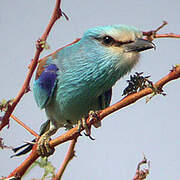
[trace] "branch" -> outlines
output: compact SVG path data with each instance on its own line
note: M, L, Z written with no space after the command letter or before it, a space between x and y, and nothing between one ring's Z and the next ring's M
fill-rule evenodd
M24 123L21 121L16 117L12 114L9 116L14 119L14 120L28 131L33 135L36 137L39 137L39 135L31 129ZM73 42L66 45L58 49L54 52L43 58L38 61L38 62L43 60L44 59L48 58L48 57L53 55L60 51L62 49L73 44L77 43L80 39L81 38L78 38L73 41ZM10 105L11 107L10 103L7 103L8 108ZM31 68L31 64L30 63L29 68ZM7 110L3 109L1 110L5 111ZM0 126L1 128L1 123Z
M55 22L62 16L62 12L60 8L60 6L61 0L56 0L56 2L54 10L52 16L48 25L45 30L45 31L41 37L37 42L36 46L36 50L34 58L31 63L29 70L23 85L22 87L13 101L12 105L9 105L7 110L4 116L3 117L2 121L0 125L0 130L4 127L9 124L9 118L14 110L16 106L19 102L25 93L27 93L29 90L30 89L29 86L30 81L38 63L38 61L40 54L43 50L43 44L45 43L50 31L52 28Z
M61 178L63 174L65 169L70 161L71 160L72 160L75 155L75 150L74 152L75 145L77 141L77 138L76 138L72 140L71 141L68 151L62 164L60 168L55 177L54 179L53 177L53 180L57 180L61 179Z
M179 34L169 33L161 34L157 34L158 31L168 24L167 21L163 21L163 24L159 26L159 27L154 30L148 31L146 32L142 31L144 37L145 35L147 39L151 41L152 41L156 38L180 38L180 35Z
M23 127L29 132L37 138L39 137L39 135L25 124L21 121L15 116L12 114L9 116L12 118L19 124Z
M138 100L152 93L153 93L153 89L149 88L146 88L134 94L131 94L127 96L115 104L101 111L100 111L98 120L97 118L90 121L88 119L87 122L88 126L92 126L91 125L96 123L101 120L108 115L122 108L134 103ZM17 174L20 175L21 178L25 172L30 166L39 156L36 149L37 145L38 144L34 145L34 146L32 151L25 161L8 176L9 177L11 177L17 175ZM173 80L180 78L180 64L179 66L173 67L173 69L165 76L154 84L154 87L160 91L162 91L163 86L169 82ZM53 147L54 147L67 141L75 139L79 136L78 127L77 125L76 127L75 127L71 129L67 132L53 140L50 141L50 146Z
M30 154L23 163L12 172L7 178L14 177L16 179L21 179L21 178L29 167L37 160L39 156L36 149L37 149L37 145L36 143L33 147L33 148Z
M94 119L91 121L87 120L88 126L92 126L91 125L96 123L104 118L110 114L127 106L134 103L138 100L152 93L153 93L153 89L149 88L146 88L134 94L131 94L127 96L115 104L99 112L99 119ZM164 85L173 80L180 78L180 64L179 66L175 67L165 76L154 84L154 87L158 90L162 92L162 89ZM76 127L71 129L67 132L59 137L58 137L55 139L50 141L50 146L52 146L53 147L63 143L69 140L71 140L78 136L79 136L78 129L77 125Z
M156 34L154 38L180 38L180 35L172 33L168 33L164 34Z

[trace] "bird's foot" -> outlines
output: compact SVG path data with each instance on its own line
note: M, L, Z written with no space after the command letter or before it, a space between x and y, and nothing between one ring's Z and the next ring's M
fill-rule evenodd
M83 133L91 139L91 140L95 140L91 135L91 127L89 127L86 121L86 118L82 118L82 119L78 121L78 131L81 136L82 136L80 133L80 132L83 127L86 133Z
M47 157L53 154L55 150L54 148L50 147L49 142L51 139L47 134L43 134L38 141L38 145L37 148L38 154L42 157Z
M89 113L89 120L90 122L96 119L99 120L99 111L95 111L91 110ZM101 121L98 122L92 125L96 128L99 128L101 125Z
M87 121L86 123L87 118L82 118L82 119L78 121L78 129L79 133L80 133L82 126L85 130L85 133L83 133L91 139L91 140L95 140L91 135L91 126L88 126ZM99 112L97 111L90 111L89 114L88 118L89 116L89 121L91 121L95 119L93 118L98 118L98 116ZM96 128L101 126L101 121L99 124L99 122L94 125Z

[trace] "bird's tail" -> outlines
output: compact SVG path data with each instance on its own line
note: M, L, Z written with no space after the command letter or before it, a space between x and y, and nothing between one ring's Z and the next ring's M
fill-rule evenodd
M30 142L32 142L32 145L31 143L27 143L12 149L14 153L17 153L13 155L12 154L11 158L23 155L31 151L35 142L36 142L36 139L34 139ZM46 132L49 128L50 122L50 120L47 120L46 122L42 124L40 128L40 132L39 136L40 136ZM18 152L20 150L22 149L24 149L18 153L15 152Z
M30 142L32 142L32 144L28 143L25 144L18 147L12 149L14 153L15 153L17 154L12 155L11 158L23 155L31 151L33 147L33 144L35 141L36 143L36 139L34 139ZM18 152L19 150L23 149L22 151ZM17 151L18 153L16 153Z

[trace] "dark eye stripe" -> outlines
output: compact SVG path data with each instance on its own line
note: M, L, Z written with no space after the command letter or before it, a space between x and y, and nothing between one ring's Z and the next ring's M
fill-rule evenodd
M129 40L131 41L124 41L126 42L120 41L115 41L115 45L114 43L115 46L119 46L130 43L135 42L133 41Z
M96 40L100 41L103 45L110 46L122 46L122 45L134 42L135 41L130 41L132 40L128 41L122 42L124 41L118 41L111 37L112 36L104 35L106 36L98 37L99 38L95 37Z
M111 36L105 35L106 36L98 37L94 37L94 39L95 39L102 43L103 45L108 46L112 46L115 42L115 41Z

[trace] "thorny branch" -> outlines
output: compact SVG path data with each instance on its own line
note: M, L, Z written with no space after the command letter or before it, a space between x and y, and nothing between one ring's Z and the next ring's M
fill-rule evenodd
M99 113L99 118L96 118L90 121L88 119L87 122L88 126L92 126L91 125L96 123L101 120L108 115L122 108L134 103L138 100L154 92L152 88L146 88L134 94L131 94L127 96L115 104L103 110ZM20 175L21 178L23 175L30 166L39 156L36 149L37 145L37 144L33 147L32 151L25 161L11 173L8 177L11 177L16 175L16 174ZM176 79L180 78L180 64L179 66L173 67L173 68L169 73L154 84L154 87L162 91L163 86L169 82ZM54 147L67 141L72 140L78 137L79 135L78 128L77 126L71 129L67 132L53 140L50 141L50 146L53 147Z
M21 121L15 116L12 114L9 116L14 119L17 123L23 127L29 132L37 138L39 137L39 135L29 127Z
M12 105L9 106L7 111L5 113L5 115L4 115L0 125L0 130L4 127L9 124L9 118L12 113L14 110L16 106L19 102L25 93L27 93L29 90L30 89L29 86L30 81L38 63L38 61L40 54L43 50L42 42L45 43L50 31L52 28L55 22L62 16L62 12L60 8L60 6L61 0L57 0L55 6L52 16L48 25L45 30L45 31L39 40L37 41L36 46L36 50L34 58L31 63L29 70L23 85L22 87L13 101Z
M157 34L158 31L168 24L167 21L163 21L163 24L159 26L159 27L154 30L153 30L146 32L142 31L144 32L142 32L144 36L146 36L147 39L151 41L152 41L156 38L180 38L180 35L172 33L161 34Z

